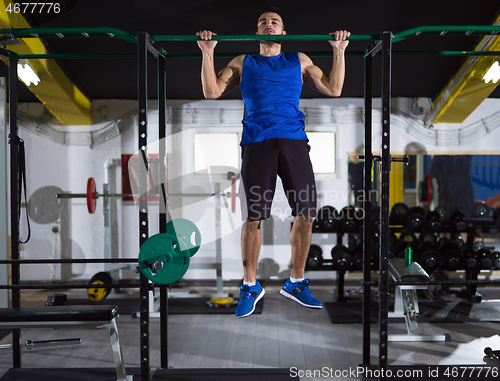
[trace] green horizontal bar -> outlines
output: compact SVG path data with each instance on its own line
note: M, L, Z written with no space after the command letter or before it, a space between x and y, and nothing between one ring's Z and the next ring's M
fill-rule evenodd
M443 36L450 35L495 35L500 33L500 26L486 26L482 25L476 26L467 25L465 26L423 26L410 29L394 34L393 42L400 41L409 37L413 37L421 35L439 35Z
M166 52L167 57L176 58L201 58L201 52ZM223 52L215 53L214 56L220 58L231 58L235 57L239 55L248 54L255 54L258 52ZM309 52L305 51L303 52L309 56L314 57L332 57L332 51L317 51ZM356 51L352 52L347 51L345 54L349 56L363 56L364 53Z
M74 54L19 54L18 59L118 59L137 58L137 53L94 54L89 53L78 53ZM391 55L396 56L481 56L500 56L500 51L393 51ZM163 52L167 58L201 58L201 52ZM239 55L246 54L254 54L257 52L219 52L213 56L220 58L232 58ZM311 57L331 57L332 53L328 51L306 51L304 53ZM364 56L364 52L356 51L346 51L346 56ZM151 53L148 57L154 57Z
M97 27L92 27L90 28L22 28L0 29L0 35L11 34L16 37L25 38L91 38L99 37L116 38L137 44L136 35L115 28Z
M130 58L136 58L138 54L134 53L101 54L81 53L74 54L18 54L19 59L107 59ZM148 54L152 57L154 55Z
M500 56L500 51L393 51L391 54L401 56L416 55L423 56Z
M412 56L410 55L419 56L500 56L500 51L393 51L391 55L398 56ZM168 52L166 57L177 58L201 58L201 53L195 52L183 52L179 53L173 52ZM227 57L229 58L244 54L254 54L257 52L222 52L220 53L215 53L213 56L223 58ZM313 51L309 52L304 50L305 54L311 57L332 57L332 52ZM364 56L365 52L355 51L345 51L346 56Z
M211 39L219 41L251 41L270 40L293 41L328 41L334 39L334 36L330 35L215 35ZM151 35L151 42L166 41L197 41L201 40L198 36L194 35ZM380 35L352 35L347 38L349 40L369 40L380 39Z
M47 38L82 38L109 37L121 39L129 42L136 43L136 35L115 28L99 27L91 27L89 28L22 28L0 29L0 34L11 34L17 37L24 38L34 38L38 37ZM420 35L454 35L458 34L475 35L488 35L500 33L500 26L469 26L422 26L403 31L394 35L393 41L396 42L409 37L414 37ZM220 41L245 41L276 40L277 35L216 35L211 38ZM330 35L280 35L278 40L287 41L328 41L333 39L334 37ZM158 41L197 41L201 39L195 35L150 35L151 42ZM380 35L354 34L347 38L350 40L380 40Z

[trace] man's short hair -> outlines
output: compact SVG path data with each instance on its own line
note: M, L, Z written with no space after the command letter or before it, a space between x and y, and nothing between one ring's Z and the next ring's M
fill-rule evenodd
M281 17L282 17L280 9L276 7L271 6L267 6L269 7L265 7L259 14L259 18L262 14L269 12L272 12L277 14Z
M269 7L266 7L259 13L258 20L260 20L261 15L265 13L270 12L278 14L281 17L282 21L282 27L284 30L284 24L283 17L279 8L271 6L267 6Z

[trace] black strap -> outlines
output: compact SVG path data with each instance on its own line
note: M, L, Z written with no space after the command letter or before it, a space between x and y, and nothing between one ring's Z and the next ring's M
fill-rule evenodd
M21 215L21 208L23 188L24 188L24 197L26 205L26 218L28 230L28 235L25 241L19 240L19 243L23 244L27 243L30 239L31 235L31 231L29 218L28 213L28 206L26 186L26 171L25 150L24 141L18 136L9 134L9 144L15 144L17 148L15 160L19 163L18 177L17 180L19 184L18 188L19 192L17 196L18 208L18 221L20 221Z

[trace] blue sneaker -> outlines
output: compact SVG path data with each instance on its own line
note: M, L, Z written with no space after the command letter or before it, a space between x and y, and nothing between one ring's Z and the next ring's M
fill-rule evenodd
M280 294L300 304L301 305L309 308L320 309L322 308L322 303L315 299L312 294L309 287L309 279L304 279L303 281L295 283L291 282L289 278L281 290L280 289Z
M256 305L259 300L265 295L265 290L256 280L256 284L253 286L244 285L240 286L240 296L238 304L236 308L235 314L237 318L244 318L252 314L255 310Z

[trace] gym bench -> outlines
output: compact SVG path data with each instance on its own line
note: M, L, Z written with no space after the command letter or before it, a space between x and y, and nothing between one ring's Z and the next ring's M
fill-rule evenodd
M394 311L389 313L389 318L404 318L406 323L407 330L408 334L388 334L388 341L451 341L450 336L446 334L436 335L421 335L418 330L417 319L419 312L417 290L428 288L428 285L396 285ZM406 266L404 258L392 258L389 262L389 272L392 278L397 282L410 281L412 282L417 281L421 282L429 279L429 276L423 268L416 262L412 262L410 266Z
M86 328L90 329L97 328L108 328L115 362L117 377L117 381L132 381L133 375L126 375L125 365L120 345L116 320L118 316L118 307L110 305L104 305L92 306L83 305L81 306L56 306L34 307L6 308L0 308L0 329L61 328L70 328L79 329Z

